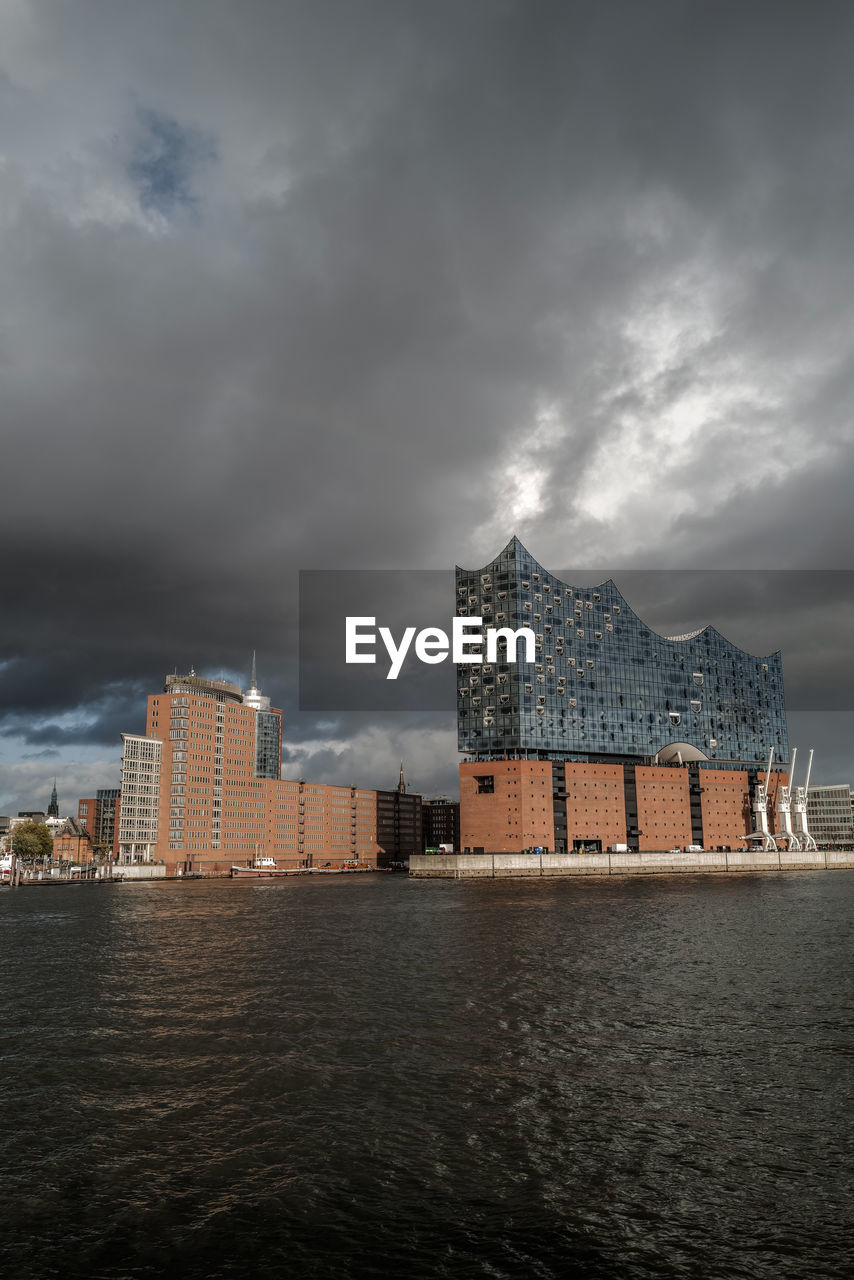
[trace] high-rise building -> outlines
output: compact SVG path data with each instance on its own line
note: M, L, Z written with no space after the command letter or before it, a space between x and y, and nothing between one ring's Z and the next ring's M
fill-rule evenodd
M158 845L162 755L163 743L153 735L145 736L122 734L121 791L119 813L119 849L122 859L130 863L152 861Z
M569 584L540 565L515 537L493 561L479 569L456 571L456 614L482 620L482 626L508 629L492 661L457 667L458 748L469 758L460 767L462 849L497 851L537 848L566 851L619 844L643 851L696 844L710 848L738 848L750 837L754 824L753 800L761 779L770 824L777 822L775 804L789 754L780 652L757 657L738 648L711 626L683 635L661 636L642 621L610 579L593 587ZM513 634L524 627L534 633L533 661ZM517 662L509 661L508 644L515 644ZM766 767L773 748L774 769Z
M281 712L272 708L253 680L248 702L239 686L227 681L201 678L192 672L167 676L162 694L149 696L145 738L124 735L120 815L120 855L134 857L134 846L156 845L159 856L193 871L196 859L220 861L264 843L267 834L265 780L280 777ZM141 775L143 743L157 744L150 749L152 775L156 763L160 778ZM141 818L154 824L143 829L133 824ZM144 838L144 831L153 832L153 840Z
M148 698L145 736L123 735L118 852L122 861L164 861L168 874L220 873L260 856L272 857L281 868L340 866L345 863L376 865L398 860L421 850L421 797L405 794L405 787L386 793L354 787L281 779L281 713L258 688L254 657L248 691L227 681L175 674L166 678L163 692Z

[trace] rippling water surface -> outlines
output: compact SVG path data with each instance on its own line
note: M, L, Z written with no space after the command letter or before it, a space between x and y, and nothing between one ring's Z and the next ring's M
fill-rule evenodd
M0 1073L0 1252L7 1277L531 1277L850 1277L854 1272L852 1237L852 917L854 873L558 882L411 882L397 875L264 884L216 882L28 887L0 895L2 1010Z

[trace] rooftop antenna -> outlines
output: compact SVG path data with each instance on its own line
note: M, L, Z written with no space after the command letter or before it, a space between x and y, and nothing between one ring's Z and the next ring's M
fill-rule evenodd
M404 769L403 760L401 760L400 765L399 781L397 789L400 794L405 794L406 790L406 785L404 775Z

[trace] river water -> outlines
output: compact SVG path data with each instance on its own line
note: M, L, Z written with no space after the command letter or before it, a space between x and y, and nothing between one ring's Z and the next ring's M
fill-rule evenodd
M328 877L273 883L209 882L28 887L0 894L0 1193L4 1276L32 1280L50 1277L530 1277L850 1277L854 1272L852 1224L852 920L854 873L844 872L558 881L412 882L402 876Z

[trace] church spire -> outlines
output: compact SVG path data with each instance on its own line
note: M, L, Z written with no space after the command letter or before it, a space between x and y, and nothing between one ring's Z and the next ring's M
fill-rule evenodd
M55 777L50 800L47 811L47 817L59 818L59 810L56 783L56 779Z
M397 791L401 794L406 794L406 784L404 774L404 767L402 759L400 765L399 779Z
M256 652L253 648L250 680L250 689L257 689L256 655Z

